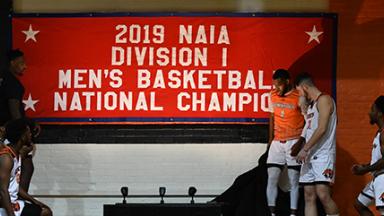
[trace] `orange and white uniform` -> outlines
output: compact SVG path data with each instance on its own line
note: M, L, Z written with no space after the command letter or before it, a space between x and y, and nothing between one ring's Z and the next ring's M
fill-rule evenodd
M278 95L276 90L271 92L271 111L274 115L274 140L285 141L298 138L300 137L304 124L304 119L299 106L299 92L294 89L285 94L283 97Z
M304 125L304 120L299 103L299 93L296 89L292 89L283 96L279 96L277 91L273 90L270 95L270 111L274 117L274 137L270 147L267 162L267 164L279 165L298 166L299 164L297 163L295 158L290 155L292 145L296 143L298 139L301 135Z
M7 154L9 154L13 159L14 164L11 172L9 185L8 190L10 196L10 200L14 211L15 216L20 216L22 211L24 207L24 201L18 199L19 186L21 170L21 158L14 153L10 147L6 146L4 148L0 150L0 155ZM1 208L0 209L0 216L7 216L5 209Z

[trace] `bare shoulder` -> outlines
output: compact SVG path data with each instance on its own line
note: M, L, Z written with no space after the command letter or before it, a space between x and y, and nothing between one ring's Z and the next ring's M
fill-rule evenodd
M320 110L318 111L323 110L329 110L331 114L333 112L334 108L333 98L329 95L323 94L325 95L321 95L318 99L317 108Z
M4 163L13 162L13 161L12 157L8 154L0 154L0 163Z
M318 98L318 102L320 103L333 104L333 99L330 95L324 94L322 95Z
M13 164L13 159L11 155L7 153L4 153L0 154L0 168L12 168Z

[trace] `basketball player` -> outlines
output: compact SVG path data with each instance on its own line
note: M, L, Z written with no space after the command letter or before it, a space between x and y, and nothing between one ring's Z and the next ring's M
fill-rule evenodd
M301 134L304 124L304 120L299 107L299 92L294 88L290 82L290 76L288 71L283 69L277 69L273 75L273 83L275 88L271 93L271 110L269 132L268 156L267 161L268 173L267 196L268 205L272 216L276 214L275 210L279 179L283 167L287 164L288 170L288 177L291 188L290 193L290 198L291 215L296 215L298 206L299 190L298 184L300 165L291 154L291 148L297 141Z
M320 199L325 211L328 216L338 216L339 212L336 204L331 197L331 189L330 184L334 183L335 173L336 147L336 127L337 119L335 101L328 95L324 94L315 86L311 77L307 73L299 74L296 80L295 85L301 96L305 96L311 103L308 108L306 118L307 122L305 130L305 135L306 142L298 154L297 159L302 165L300 173L300 184L304 185L305 207L305 216L317 216L316 197Z
M0 216L52 216L52 213L48 206L35 199L22 189L19 184L20 183L21 161L21 154L25 154L31 143L31 132L25 119L22 118L10 121L5 126L5 138L11 143L8 145L0 144L0 212ZM19 196L22 200L19 200Z
M375 216L368 207L370 205L375 202L376 207L382 216L384 215L384 157L384 137L383 133L384 121L383 117L384 109L384 96L379 96L374 102L371 107L369 114L371 125L375 124L379 128L373 141L371 157L371 162L368 164L357 164L352 167L352 173L356 175L363 175L371 171L373 178L366 186L359 195L356 200L354 206L355 208L361 216Z

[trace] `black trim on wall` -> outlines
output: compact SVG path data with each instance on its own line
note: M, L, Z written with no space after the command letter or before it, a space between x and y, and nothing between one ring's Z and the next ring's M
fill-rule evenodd
M41 134L36 143L114 143L266 143L268 139L268 125L246 124L247 125L239 124L209 125L205 124L192 124L178 125L173 125L43 125Z

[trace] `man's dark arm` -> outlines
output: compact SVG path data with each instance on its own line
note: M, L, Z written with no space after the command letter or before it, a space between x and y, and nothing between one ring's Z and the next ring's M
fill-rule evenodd
M20 101L19 101L16 99L9 99L8 104L9 109L11 116L12 119L18 119L22 117L22 114L20 112L20 108L21 106Z
M274 138L274 113L270 113L269 124L269 134L268 147L268 149L271 144Z
M18 196L24 200L26 200L32 203L41 207L41 208L45 208L50 209L48 206L36 199L27 193L24 189L20 187L19 190Z

